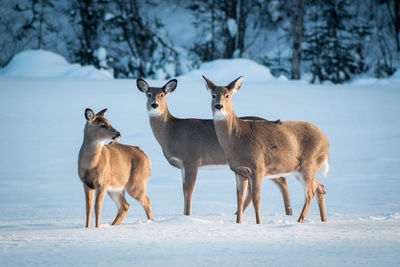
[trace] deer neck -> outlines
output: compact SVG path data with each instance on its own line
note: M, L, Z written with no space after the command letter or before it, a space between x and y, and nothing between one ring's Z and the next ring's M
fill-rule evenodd
M168 130L169 128L170 122L176 118L171 115L167 107L164 112L163 112L158 116L149 116L150 124L154 135L157 140L161 145L165 142L166 142Z
M239 123L240 119L236 116L234 112L233 111L229 113L229 115L225 118L227 119L219 120L215 120L214 118L214 124L219 143L224 147L228 146L228 144L232 142L236 137L240 135L240 127Z
M104 147L104 141L101 141L93 140L85 136L80 150L79 157L79 168L88 169L92 169L96 167L98 165L102 155L102 151Z

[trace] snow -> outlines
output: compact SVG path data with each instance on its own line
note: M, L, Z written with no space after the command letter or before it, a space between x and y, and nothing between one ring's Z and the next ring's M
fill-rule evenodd
M274 78L267 67L266 67L248 59L240 58L238 59L220 59L202 64L199 69L194 70L181 76L180 79L187 81L191 80L192 81L203 80L201 75L203 75L217 83L220 82L229 82L236 78L243 75L245 80L263 82L274 80Z
M0 70L0 75L16 77L43 77L54 78L61 77L78 78L109 79L113 77L107 70L98 70L92 66L82 66L78 64L71 64L63 57L55 53L43 50L26 50L15 55L11 61L4 69ZM99 59L106 56L106 51L99 49L98 56L99 54Z
M231 18L230 17L227 21L227 25L229 33L232 38L236 36L237 34L238 28L237 24L235 20Z
M288 182L294 216L285 216L280 191L267 179L263 184L261 211L263 225L256 225L253 207L247 209L241 225L235 224L236 196L235 178L227 166L214 170L200 169L193 198L193 216L183 216L183 197L180 171L169 165L151 131L146 108L146 97L136 89L136 80L114 80L80 79L88 73L81 71L76 79L69 76L54 76L55 65L42 72L46 78L23 77L28 69L20 69L21 73L0 76L0 198L0 266L56 265L61 266L115 265L128 266L391 266L400 265L400 176L400 78L392 78L371 83L362 81L341 85L311 85L303 81L288 81L270 78L266 69L262 71L252 61L236 59L212 62L178 79L178 88L168 96L169 110L177 117L212 118L210 103L211 98L201 78L202 73L217 83L225 84L244 74L242 88L232 98L236 114L240 116L253 115L271 119L310 121L319 126L327 135L330 141L330 171L327 178L317 177L327 190L326 203L328 222L320 223L317 203L313 202L305 224L295 222L301 211L304 196L301 184L290 176ZM105 107L109 108L107 116L112 125L122 133L121 143L141 146L152 161L152 175L147 191L151 201L155 222L149 223L141 206L127 195L131 209L120 226L109 226L118 210L108 195L104 202L100 228L84 228L85 218L84 192L77 174L77 156L83 137L84 111L88 106L97 112ZM160 86L166 84L164 80L149 80L149 85Z

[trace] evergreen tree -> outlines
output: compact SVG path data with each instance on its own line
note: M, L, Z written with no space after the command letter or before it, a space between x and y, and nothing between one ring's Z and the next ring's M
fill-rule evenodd
M352 19L353 15L346 9L349 5L348 0L324 0L314 2L310 20L311 20L311 26L305 36L306 46L304 52L306 59L310 61L310 70L313 76L312 82L318 80L321 82L329 80L335 83L341 83L350 79L352 75L361 73L366 71L363 55L362 46L360 46L360 41L366 33L364 29L356 25Z

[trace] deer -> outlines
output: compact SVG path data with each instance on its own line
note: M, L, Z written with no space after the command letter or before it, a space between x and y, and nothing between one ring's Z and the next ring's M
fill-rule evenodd
M86 227L90 227L91 223L91 217L94 193L96 192L95 201L95 227L100 227L100 217L103 201L107 192L118 208L118 212L112 224L116 225L120 224L127 214L130 207L125 198L125 191L142 205L149 221L153 221L150 199L146 194L146 187L151 175L151 164L149 159L143 151L137 147L121 144L117 142L121 137L120 132L116 130L104 116L107 110L106 108L95 114L92 109L86 108L85 113L86 123L84 129L84 136L82 145L79 152L78 163L78 173L84 188L86 204ZM109 140L113 141L108 144L104 143Z
M224 152L219 143L215 132L213 120L209 119L182 119L174 117L170 112L165 98L177 88L177 80L173 79L169 81L162 87L151 87L145 80L138 78L137 85L138 90L145 94L147 98L147 109L152 132L162 149L163 153L169 164L181 170L184 201L184 215L191 215L192 211L192 198L199 168L203 166L212 165L227 165ZM280 177L273 180L280 190L284 201L286 215L292 215L292 211L289 192L288 191L287 181L285 177ZM250 194L246 199L247 206L251 201ZM249 121L254 117L248 117Z
M241 87L243 75L225 86L217 86L214 82L203 76L207 88L211 95L211 106L217 139L221 146L231 170L236 174L237 212L236 223L242 223L243 206L246 184L250 183L251 195L257 224L261 224L260 209L262 182L263 178L273 179L279 177L293 175L300 181L304 188L305 200L298 222L304 222L313 199L316 194L321 221L327 221L325 206L325 187L317 181L316 175L320 168L325 177L329 170L329 141L323 131L311 123L299 121L268 121L263 119L253 120L245 120L238 118L235 114L231 98Z

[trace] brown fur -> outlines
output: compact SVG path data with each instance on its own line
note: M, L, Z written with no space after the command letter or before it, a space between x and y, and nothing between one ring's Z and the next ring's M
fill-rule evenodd
M260 213L260 203L262 179L266 176L271 177L285 173L286 174L296 173L298 178L305 186L306 200L301 214L298 221L303 223L314 195L318 195L318 202L322 221L326 221L324 198L325 191L323 187L316 179L316 173L329 158L329 143L327 137L318 127L306 122L286 122L273 123L261 120L242 120L235 115L230 97L241 87L242 76L227 86L218 86L203 76L207 86L213 96L212 105L216 135L231 168L239 177L237 181L237 193L238 205L237 222L240 223L242 219L243 203L243 193L248 179L250 181L253 203L256 214L256 222L261 224Z
M191 201L199 167L209 165L226 165L225 155L219 144L215 131L213 120L189 119L180 119L172 116L168 109L166 98L167 95L175 90L177 84L177 80L171 80L161 88L157 87L150 87L147 82L142 79L137 79L137 85L138 89L147 95L147 108L150 114L155 111L151 104L157 104L158 116L153 116L149 115L150 124L154 135L161 146L165 157L171 165L182 170L183 188L185 202L184 203L184 215L191 215ZM275 183L280 187L284 201L287 214L291 215L290 199L287 187L286 178L275 179ZM253 120L261 118L250 117L245 119ZM251 203L250 194L246 202Z
M87 120L84 132L84 139L79 153L78 166L79 175L84 185L86 200L86 227L90 226L93 197L96 191L95 209L96 221L95 226L100 227L100 216L102 204L106 191L116 204L118 208L118 213L112 225L117 225L123 220L129 210L129 206L124 197L125 190L134 198L141 203L145 210L148 219L153 221L150 200L146 194L146 186L150 178L150 161L144 152L137 147L121 144L114 142L108 145L103 145L106 140L113 140L120 137L119 132L113 128L104 116L105 110L101 111L95 116L92 110L86 109L85 116Z

